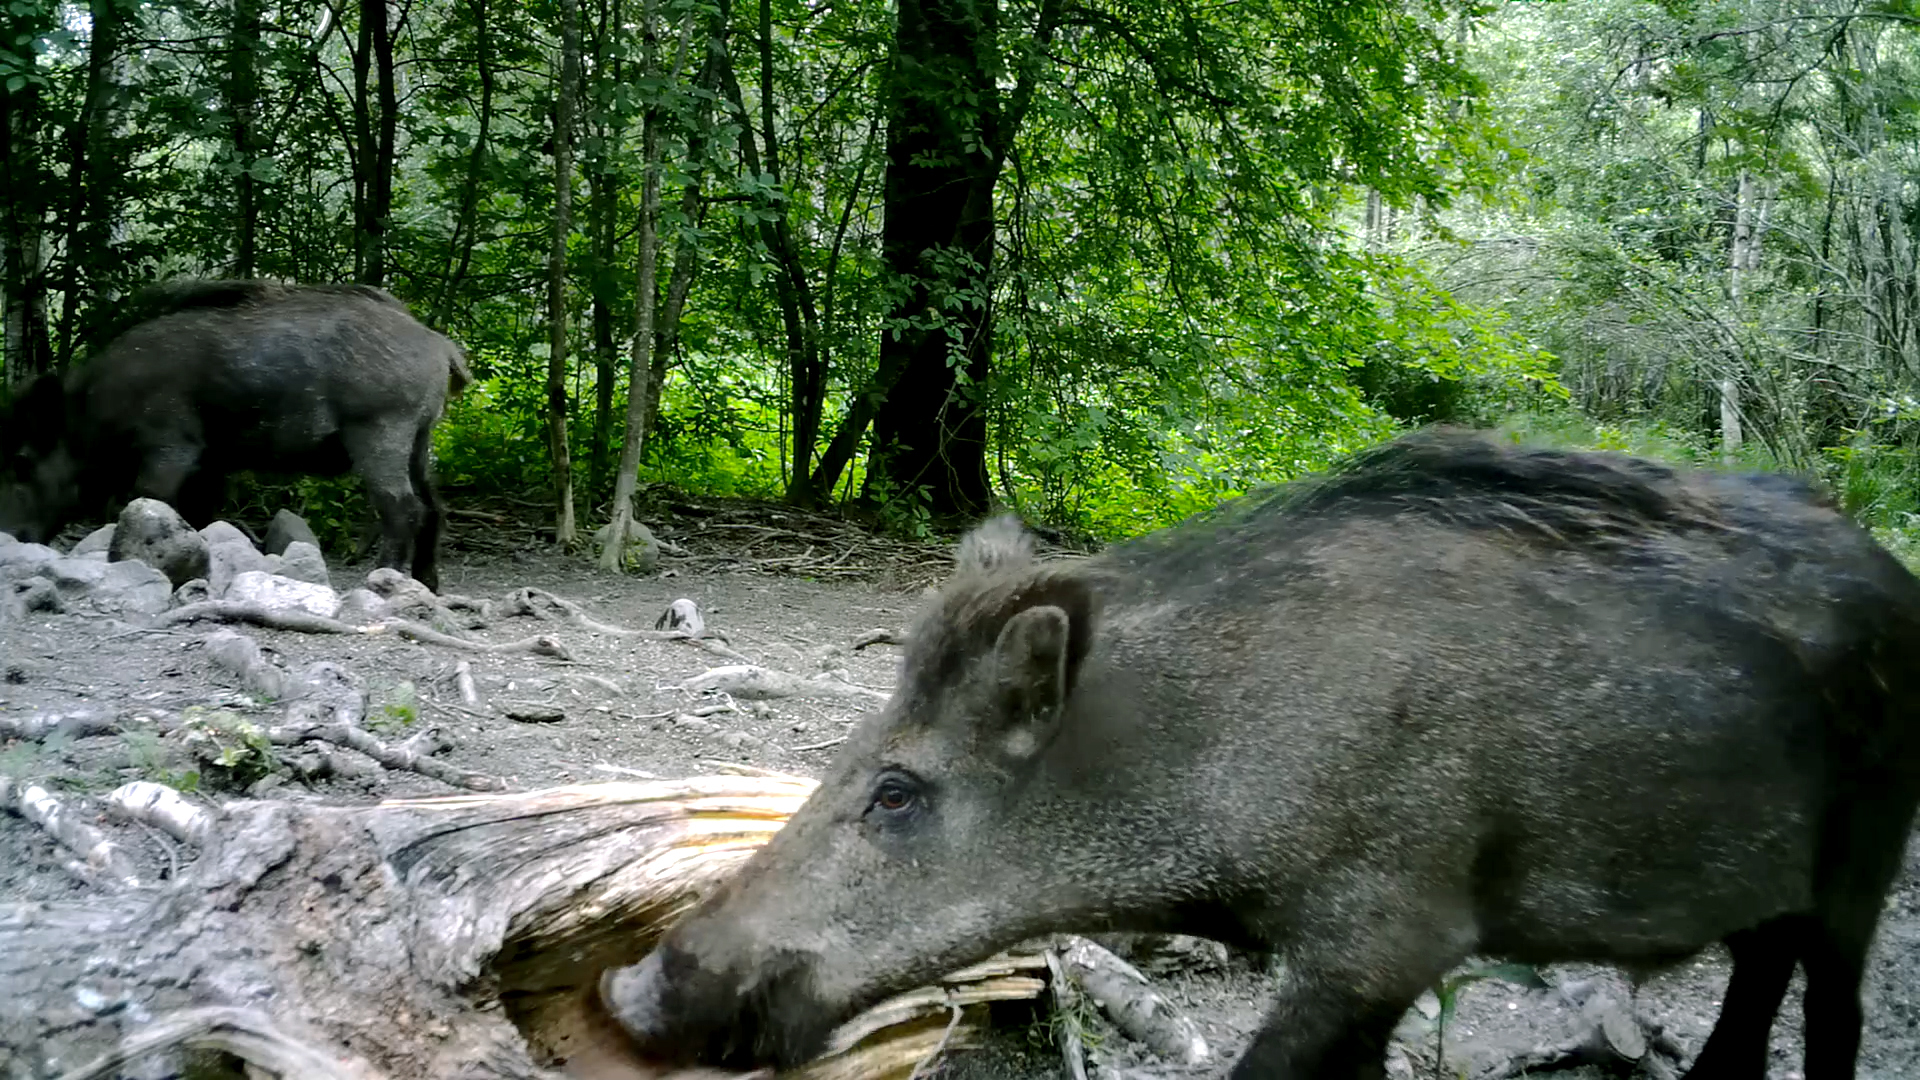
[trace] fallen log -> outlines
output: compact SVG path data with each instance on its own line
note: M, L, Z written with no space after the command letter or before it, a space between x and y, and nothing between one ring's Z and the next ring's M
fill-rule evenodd
M0 1058L11 1076L105 1077L140 1059L139 1075L180 1074L211 1050L227 1055L227 1072L363 1080L470 1078L640 1080L658 1073L633 1059L599 1007L594 989L603 969L637 961L670 923L778 830L815 787L811 780L774 775L715 775L684 780L583 785L506 795L465 795L347 807L236 801L207 829L203 853L165 886L108 893L85 901L0 905ZM784 1080L902 1080L940 1049L970 1044L984 1022L982 1001L1036 995L1045 984L1026 976L1036 958L1002 958L878 1007L837 1034L833 1052Z

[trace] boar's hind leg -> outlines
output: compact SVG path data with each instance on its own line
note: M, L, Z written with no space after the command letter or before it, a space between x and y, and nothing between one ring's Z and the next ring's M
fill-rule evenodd
M413 488L410 463L415 433L410 425L386 423L364 425L342 433L356 473L361 477L379 520L381 536L378 558L379 566L407 571L415 539L425 518L426 503Z
M1725 941L1733 960L1733 969L1718 1019L1704 1047L1687 1074L1687 1080L1746 1080L1764 1075L1769 1049L1769 1034L1809 929L1806 918L1788 915L1729 936Z
M1888 891L1901 868L1915 807L1904 792L1844 800L1826 824L1816 880L1817 909L1811 920L1801 959L1807 976L1804 1004L1806 1080L1850 1080L1854 1077L1863 1024L1861 985L1874 933Z
M413 577L431 590L438 592L437 571L437 557L444 507L432 477L431 462L432 428L428 426L421 429L416 435L409 461L409 474L413 489L422 501L424 508L420 525L415 535L413 553Z

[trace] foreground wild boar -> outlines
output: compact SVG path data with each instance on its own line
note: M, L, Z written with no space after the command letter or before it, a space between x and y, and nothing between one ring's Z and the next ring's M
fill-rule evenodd
M1279 951L1289 968L1269 1021L1235 1069L1235 1077L1380 1077L1388 1034L1418 994L1469 955L1659 966L1725 940L1735 962L1721 1017L1691 1076L1760 1077L1770 1025L1796 962L1807 972L1806 1080L1851 1077L1861 1028L1860 976L1883 898L1899 867L1920 790L1920 583L1856 527L1789 478L1684 472L1621 456L1518 449L1480 436L1432 431L1400 439L1319 483L1244 501L1083 563L1036 563L1017 524L992 521L962 542L958 570L914 626L897 690L884 712L858 726L816 794L740 875L689 914L642 963L605 976L601 996L645 1053L735 1065L800 1062L856 1010L1033 935L1055 930L1181 931Z
M15 402L0 434L0 451L11 468L0 476L0 531L44 542L77 516L106 512L112 503L143 495L170 503L196 527L208 524L220 511L229 473L250 470L327 476L352 470L361 477L381 524L380 565L402 569L434 589L441 508L430 475L431 433L449 395L470 381L462 351L452 341L416 321L401 302L382 290L361 286L292 286L256 281L169 282L137 297L144 318L67 378L44 376Z

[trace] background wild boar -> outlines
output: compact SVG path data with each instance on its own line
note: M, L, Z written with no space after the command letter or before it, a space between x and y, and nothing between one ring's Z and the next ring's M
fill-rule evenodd
M891 703L857 728L816 794L739 876L688 915L643 962L603 977L602 998L646 1053L739 1065L807 1059L834 1025L873 1002L1035 934L1056 930L1176 930L1280 951L1289 967L1269 1020L1235 1070L1236 1077L1380 1077L1389 1032L1420 992L1469 955L1661 965L1725 940L1735 961L1722 1013L1692 1077L1762 1076L1770 1027L1796 961L1806 969L1806 1080L1851 1077L1861 1029L1859 982L1881 903L1900 863L1920 790L1920 583L1859 529L1793 479L1675 471L1628 457L1518 449L1475 435L1432 431L1400 439L1320 482L1243 500L1080 565L1034 562L1017 523L991 521L962 542L957 572L916 623Z
M436 559L442 510L430 474L431 434L449 396L471 381L461 348L414 319L397 299L380 289L361 286L292 286L260 281L183 281L159 286L136 298L143 320L115 338L96 357L64 378L44 376L14 402L0 439L9 473L0 474L0 530L44 542L78 516L106 512L111 503L142 496L169 502L196 528L210 523L222 508L229 473L249 470L316 475L358 474L381 523L380 565L405 570L437 589Z

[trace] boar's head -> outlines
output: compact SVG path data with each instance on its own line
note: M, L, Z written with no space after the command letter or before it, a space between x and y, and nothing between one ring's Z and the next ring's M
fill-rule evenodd
M49 542L66 523L79 501L80 471L67 441L65 392L59 376L48 374L34 381L0 413L0 530L28 542Z
M1101 903L1049 870L1073 843L1048 816L1075 798L1060 787L1058 762L1048 762L1091 642L1098 597L1091 572L1050 570L1032 560L1029 539L1015 520L989 521L962 542L957 572L911 630L898 688L884 710L860 723L813 797L741 871L680 921L639 965L610 971L602 978L602 1000L645 1054L739 1067L802 1062L822 1051L833 1029L864 1008L1080 915Z

